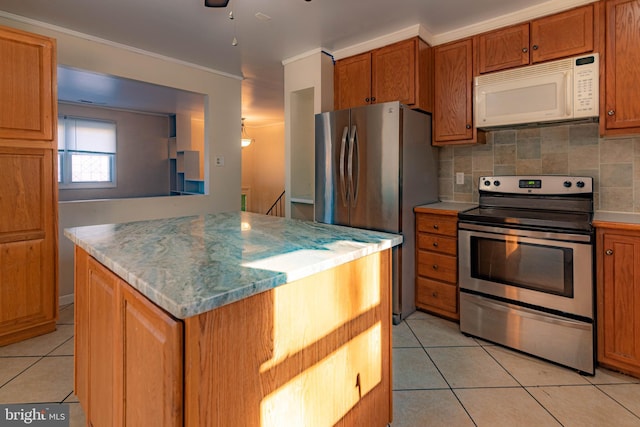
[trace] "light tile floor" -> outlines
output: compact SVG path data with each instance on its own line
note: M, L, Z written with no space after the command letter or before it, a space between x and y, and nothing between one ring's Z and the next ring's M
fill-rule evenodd
M15 403L24 403L69 404L70 426L85 426L84 414L76 397L73 393L73 353L74 349L73 330L74 318L73 305L68 305L60 308L60 313L56 331L51 333L0 348L0 403L4 404Z
M494 345L461 335L457 324L417 311L400 324L393 327L393 394L394 416L392 427L456 426L581 426L640 426L640 380L603 369L598 369L595 377L583 376L571 370ZM0 403L69 403L72 426L84 426L84 414L73 392L73 305L61 308L57 332L0 348Z
M394 427L453 426L536 426L598 426L640 426L640 380L604 369L598 368L595 376L583 376L572 370L461 334L456 323L417 311L393 329L393 383Z

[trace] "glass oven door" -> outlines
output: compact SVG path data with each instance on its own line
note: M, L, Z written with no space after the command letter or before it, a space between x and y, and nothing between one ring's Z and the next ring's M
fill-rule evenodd
M593 293L593 262L592 239L590 235L561 233L553 233L460 223L459 236L459 260L460 289L493 296L513 302L526 304L580 316L593 317L592 303Z

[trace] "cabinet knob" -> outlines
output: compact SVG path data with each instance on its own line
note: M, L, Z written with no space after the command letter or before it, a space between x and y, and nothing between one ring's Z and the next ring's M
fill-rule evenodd
M609 256L612 255L613 255L613 250L611 249L607 249L605 252L605 254Z
M465 128L466 126L466 129L471 129L471 125L470 124L466 124Z
M438 270L438 266L439 265L435 264L431 267L435 270Z
M528 51L528 48L524 47L523 49L522 47L522 52L525 53L529 52Z
M365 102L369 103L370 102L370 98L366 97L368 98L365 98Z
M436 247L438 247L438 242L433 242L433 246Z
M371 97L371 102L375 102L376 100L376 98L375 97Z
M434 291L433 293L432 291L432 296L436 298L438 297L438 293Z
M537 45L533 45L532 48L534 50L538 50L539 46Z
M433 227L433 228L437 230L438 228L439 230L439 228L438 224L434 224Z
M612 116L615 115L615 111L614 110L610 110L607 112L608 116Z

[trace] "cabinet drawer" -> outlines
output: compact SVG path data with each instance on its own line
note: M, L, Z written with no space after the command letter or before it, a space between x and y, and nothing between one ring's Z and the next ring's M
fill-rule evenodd
M446 255L430 252L418 251L418 256L417 271L418 275L455 284L457 283L457 258L454 256Z
M417 243L418 249L432 251L455 256L457 253L457 238L445 237L439 235L433 234L419 233L418 236Z
M418 232L424 232L445 235L453 237L457 237L457 217L446 216L444 215L418 214L416 215L417 229Z
M457 313L457 286L442 283L419 277L416 281L416 301L418 306L427 306L442 309L453 313Z

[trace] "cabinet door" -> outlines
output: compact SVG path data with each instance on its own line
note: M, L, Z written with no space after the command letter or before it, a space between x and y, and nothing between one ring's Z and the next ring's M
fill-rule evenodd
M531 62L534 63L571 56L593 51L594 43L594 28L593 5L589 5L539 19L531 22Z
M640 232L630 236L628 232L605 232L601 236L599 240L602 244L597 255L601 258L602 278L599 291L599 319L599 361L639 376L640 373Z
M88 352L89 357L88 364L89 377L87 421L94 427L106 426L113 426L114 390L114 347L115 329L117 277L93 258L89 258L87 271L88 291L88 329L89 333Z
M406 105L412 105L416 103L416 59L417 41L415 38L374 50L372 54L372 103L382 103L392 101L399 101Z
M640 0L608 0L606 4L606 54L605 85L605 110L602 115L606 123L605 127L606 133L617 134L634 133L640 131L640 99L638 85L640 78L640 48Z
M475 143L476 132L473 126L472 106L473 102L473 92L472 94L474 50L472 39L466 39L461 41L439 46L434 49L435 98L434 113L434 145L442 145L448 143Z
M334 108L337 110L366 105L371 102L371 52L366 53L343 59L336 62L334 73Z
M131 426L181 426L183 419L183 332L182 323L176 320L154 305L127 284L119 280L119 302L115 365L116 390L119 397L116 408L118 422L114 425ZM152 406L148 402L156 402Z
M55 57L55 40L5 27L0 27L0 139L49 141L45 144L53 149L54 133L54 124L57 99Z
M529 64L529 23L523 24L502 29L483 34L478 37L479 63L479 73L486 73Z
M0 346L54 330L57 313L57 206L55 194L56 183L53 179L54 171L54 160L52 150L33 148L4 148L0 146L0 178L3 188L0 194Z

